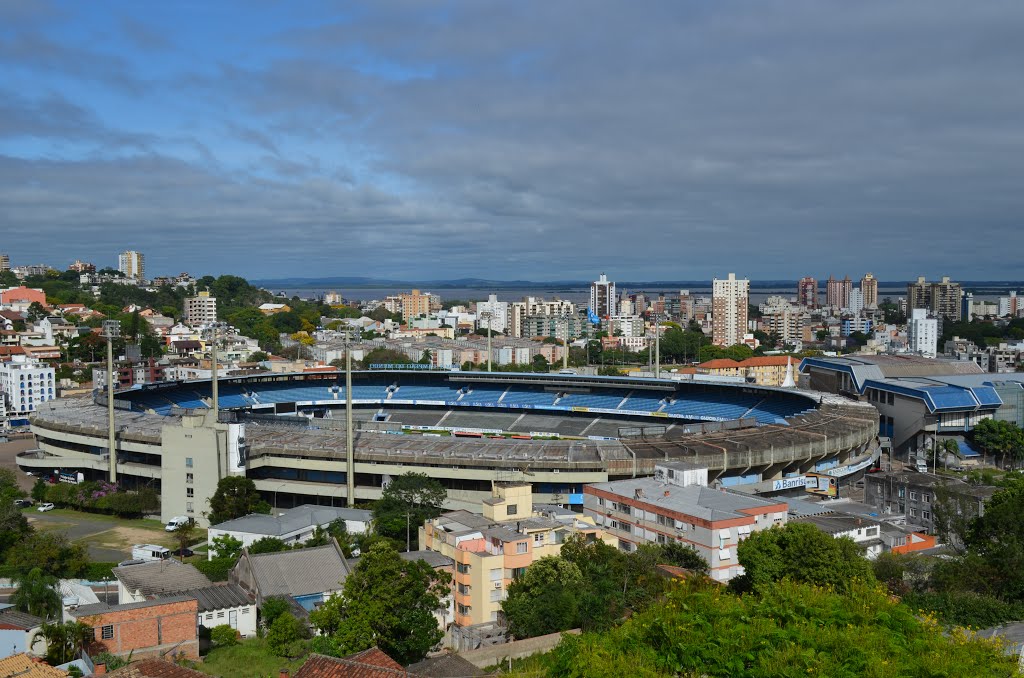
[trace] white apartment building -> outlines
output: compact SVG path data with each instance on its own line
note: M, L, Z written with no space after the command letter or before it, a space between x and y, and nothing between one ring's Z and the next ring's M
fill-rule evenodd
M0 363L0 390L6 395L8 414L12 417L24 417L37 410L42 403L57 398L54 368L33 360L25 356L15 355L10 362Z
M805 316L804 308L790 303L786 298L776 295L769 297L760 305L759 309L762 315L761 322L765 332L777 334L781 341L786 344L795 344L803 339L803 320Z
M489 328L493 331L507 333L509 326L509 306L508 302L499 302L495 294L490 294L487 302L477 302L476 307L476 314L478 321L478 326L481 330Z
M787 523L788 507L785 502L707 487L707 468L693 466L684 462L666 462L655 466L655 476L587 485L584 489L584 513L611 536L617 537L621 549L632 552L640 544L677 542L692 546L708 563L711 577L717 581L726 581L743 573L737 554L738 543L754 532Z
M520 338L524 336L524 326L526 318L536 316L573 316L576 312L575 304L569 301L558 299L547 301L542 298L526 297L522 302L512 302L509 306L510 323L509 332L510 336Z
M1024 308L1024 298L1018 298L1017 291L1011 291L1007 297L1000 297L998 300L998 317L1017 317Z
M641 337L645 335L646 323L643 318L637 315L612 315L609 319L609 331L612 336L635 337Z
M907 329L908 341L908 350L912 353L935 359L938 334L938 319L928 317L928 312L924 309L912 309Z
M200 291L196 296L185 298L183 306L183 322L193 327L208 326L217 321L216 302L216 298L212 296L209 291Z
M848 311L853 314L860 314L863 309L864 309L865 305L864 295L861 289L857 288L852 288L849 293Z
M119 254L118 261L118 270L126 276L137 280L144 278L144 255L136 251L126 251Z
M713 279L712 305L713 321L712 340L715 345L730 346L743 343L747 328L749 288L749 279L737 279L734 273L730 273L727 279Z
M591 287L590 300L590 304L589 308L600 318L605 318L615 313L616 297L616 286L614 282L608 280L605 274L601 272L599 280L592 282Z

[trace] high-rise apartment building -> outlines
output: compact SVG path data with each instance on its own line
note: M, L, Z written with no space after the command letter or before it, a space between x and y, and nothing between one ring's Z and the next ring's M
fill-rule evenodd
M808 276L800 279L797 286L797 304L803 306L810 308L817 308L818 304L818 285L816 279Z
M508 332L509 322L509 303L498 301L496 294L490 294L487 302L477 302L476 307L479 328L485 329L489 328L493 331L504 333Z
M938 333L938 319L928 317L928 312L924 309L911 309L908 324L908 347L910 352L931 358L936 356Z
M0 253L0 272L10 270L10 260L9 255L4 253Z
M998 313L999 317L1017 317L1024 308L1024 300L1018 296L1017 291L1011 291L1007 297L1000 297L998 300Z
M185 324L196 327L209 325L217 321L216 306L216 298L212 296L209 291L200 291L195 297L187 297L184 301L183 316L183 320Z
M590 309L600 318L605 318L616 313L616 287L614 282L608 280L605 274L601 273L598 281L594 281L591 285L590 304Z
M848 308L849 302L849 295L852 288L852 281L847 275L841 280L837 279L830 275L826 285L826 305L831 308Z
M850 291L846 308L851 313L856 314L860 314L865 307L864 296L862 290L855 288Z
M742 343L747 329L749 286L749 279L737 279L734 273L730 273L727 279L714 279L712 306L713 319L712 340L715 345L730 346Z
M524 326L527 318L538 316L573 316L576 312L575 304L569 301L558 299L548 301L542 298L526 297L522 301L509 303L509 330L512 337L534 336L529 334Z
M56 399L55 371L53 367L21 355L14 355L11 361L0 363L0 389L6 396L8 414L12 419L26 416L35 412L41 403Z
M144 264L144 255L136 251L126 251L119 254L118 265L118 270L127 277L135 279L143 279L145 271Z
M944 318L959 322L962 316L961 285L956 282L952 282L948 276L944 276L939 282L928 283L924 276L919 276L916 282L907 284L907 310L922 309L929 311L938 318Z
M869 272L860 280L860 289L863 296L863 306L867 309L877 309L878 305L878 280Z
M422 316L426 316L430 314L431 310L432 295L428 293L424 294L417 289L413 289L411 293L398 295L400 299L401 307L401 312L406 323L413 319Z

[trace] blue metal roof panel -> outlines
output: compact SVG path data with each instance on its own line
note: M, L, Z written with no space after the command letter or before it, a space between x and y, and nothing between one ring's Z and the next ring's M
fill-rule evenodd
M992 386L976 386L971 389L981 406L986 407L994 406L998 407L1003 404L1001 398Z
M974 397L971 390L953 386L927 386L919 389L928 393L937 410L957 409L977 409L978 402Z

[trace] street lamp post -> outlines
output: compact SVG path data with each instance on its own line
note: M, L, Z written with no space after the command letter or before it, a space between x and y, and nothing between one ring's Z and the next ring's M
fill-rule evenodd
M492 313L489 311L485 311L481 313L481 318L487 318L487 371L492 372L492 345L491 322Z
M112 345L114 339L120 336L120 322L115 320L107 320L102 323L103 335L107 341L107 403L108 425L109 473L109 481L114 484L117 479L117 473L116 466L117 460L114 406L113 350Z

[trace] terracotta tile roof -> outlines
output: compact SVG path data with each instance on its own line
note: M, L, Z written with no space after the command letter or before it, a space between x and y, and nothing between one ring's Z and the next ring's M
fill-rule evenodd
M113 678L209 678L207 674L178 665L166 660L156 659L146 659L132 662L128 665L107 674Z
M700 364L698 367L712 369L735 368L740 367L740 363L731 359L714 359Z
M22 653L13 655L0 659L0 676L16 676L20 678L67 678L67 673L41 662L33 660L27 654Z
M743 367L770 366L776 366L785 367L788 359L791 361L795 368L800 362L799 358L794 359L787 356L757 356L743 360L739 365Z
M408 675L404 668L379 649L375 647L341 658L313 654L295 674L295 678L390 678Z

